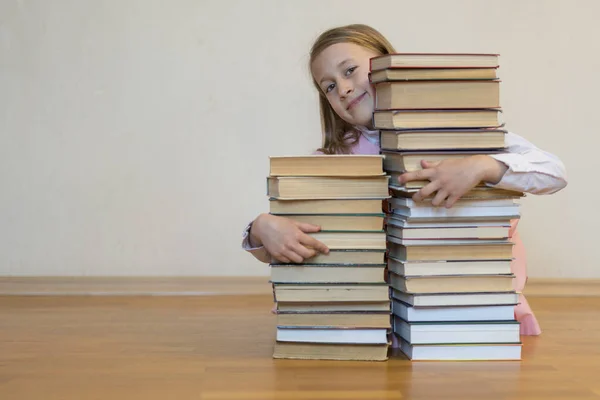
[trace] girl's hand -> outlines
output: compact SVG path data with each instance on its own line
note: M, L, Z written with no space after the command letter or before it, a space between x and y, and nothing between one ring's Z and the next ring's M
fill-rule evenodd
M446 208L452 207L457 200L482 181L493 184L499 182L507 169L506 165L486 155L477 155L460 159L446 160L436 163L432 163L425 160L421 161L422 170L402 174L399 178L400 185L415 180L429 180L430 182L413 196L413 200L421 201L436 192L431 205L438 206L444 204Z
M286 218L269 214L262 214L253 222L250 232L250 240L253 245L258 246L263 245L268 252L275 258L284 263L301 263L306 259L313 257L319 252L328 254L329 250L327 246L307 234L320 231L320 227L315 225L297 222Z

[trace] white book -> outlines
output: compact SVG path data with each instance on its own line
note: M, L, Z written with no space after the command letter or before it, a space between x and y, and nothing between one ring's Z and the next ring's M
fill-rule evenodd
M515 292L498 292L476 293L446 293L424 294L412 294L393 289L392 292L392 297L403 302L416 307L436 307L459 306L484 305L513 305L519 303L519 294Z
M439 322L458 321L502 321L514 320L514 305L487 305L477 306L415 307L397 300L393 298L392 303L393 314L405 321L410 322L422 322L435 321Z
M405 322L396 315L394 318L394 332L403 339L412 344L444 344L489 343L519 343L520 339L520 324L516 321L509 321L495 322L491 321L479 322L475 321L455 322Z
M454 203L453 208L487 207L512 206L519 204L517 200L513 198L497 198L495 199L459 199ZM418 202L413 200L412 198L397 197L393 197L387 200L389 204L394 205L412 208L429 208L436 207L432 205L432 199L427 199Z
M408 229L413 228L454 228L477 227L510 227L510 222L494 220L477 220L476 222L472 221L421 221L409 220L402 216L398 215L388 214L386 217L386 223L395 226Z
M389 218L386 221L386 232L388 236L392 236L404 239L490 239L509 238L510 224L502 221L492 224L488 222L484 225L469 224L461 223L453 223L452 225L440 223L416 224L403 223L401 219Z
M387 236L387 241L393 243L405 246L449 246L472 245L487 245L506 244L507 240L489 239L476 240L470 239L446 239L442 240L432 239L402 239L391 236Z
M276 340L282 342L303 342L318 343L373 344L383 344L387 343L387 329L312 329L284 327L278 327L277 330Z
M414 219L423 218L480 218L484 219L495 218L518 218L520 215L519 205L512 206L483 207L453 207L449 208L441 207L433 207L413 208L402 206L392 206L392 213Z
M401 339L401 350L409 359L417 361L474 361L497 360L521 360L522 343L506 344L480 344L446 345L441 344L429 345L413 345Z

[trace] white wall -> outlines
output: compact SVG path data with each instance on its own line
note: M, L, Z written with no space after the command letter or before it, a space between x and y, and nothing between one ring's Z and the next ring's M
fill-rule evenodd
M528 250L531 277L600 277L599 254L594 248L599 216L595 210L598 136L598 98L600 59L596 42L600 35L596 17L600 12L600 1L562 1L328 1L322 0L282 1L105 0L91 1L59 0L16 1L0 0L0 275L268 275L268 268L240 249L241 230L250 219L267 208L265 185L269 155L308 153L321 143L318 111L306 64L309 46L323 29L342 24L360 22L370 24L384 33L400 51L437 52L497 52L501 54L502 101L508 128L561 157L567 166L570 186L552 197L529 196L524 203L520 230Z

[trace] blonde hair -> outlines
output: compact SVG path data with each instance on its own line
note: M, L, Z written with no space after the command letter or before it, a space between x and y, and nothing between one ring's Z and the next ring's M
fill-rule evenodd
M330 29L322 33L317 39L310 50L309 70L317 56L324 50L333 44L344 43L353 43L383 55L396 52L390 43L380 32L369 26L361 24L353 24ZM356 128L339 117L332 108L323 92L313 77L313 83L318 90L321 116L321 122L324 135L324 144L319 150L326 154L346 154L350 152L350 147L358 141L360 133Z

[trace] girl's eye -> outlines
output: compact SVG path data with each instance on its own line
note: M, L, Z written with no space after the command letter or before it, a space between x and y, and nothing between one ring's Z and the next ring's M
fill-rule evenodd
M332 90L334 89L335 85L336 84L331 83L333 84L328 85L325 90L326 93L328 93Z
M346 70L346 76L348 76L353 73L356 69L358 67L351 67Z

